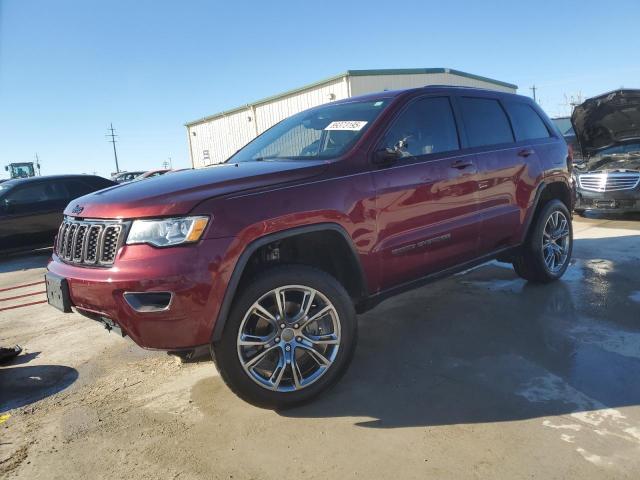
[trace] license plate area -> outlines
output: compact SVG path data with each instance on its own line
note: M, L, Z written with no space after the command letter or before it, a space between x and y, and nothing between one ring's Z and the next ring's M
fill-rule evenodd
M71 302L69 292L68 283L66 279L50 272L46 272L45 277L47 300L50 305L65 313L69 313L72 312L71 307Z
M614 209L618 206L616 201L614 200L595 200L594 204L596 208L609 209Z

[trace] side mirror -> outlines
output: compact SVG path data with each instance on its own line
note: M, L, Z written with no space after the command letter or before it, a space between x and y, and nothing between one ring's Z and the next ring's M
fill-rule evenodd
M398 149L392 148L387 147L374 152L373 162L378 165L383 165L393 163L401 157L401 153Z

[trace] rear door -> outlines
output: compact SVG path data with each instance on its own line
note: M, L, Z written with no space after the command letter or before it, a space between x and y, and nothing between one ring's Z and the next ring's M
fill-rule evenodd
M382 167L372 172L376 195L377 224L379 229L377 250L381 272L381 288L386 289L474 258L477 253L476 245L480 227L475 214L477 200L476 183L477 172L472 155L460 154L460 140L450 98L446 96L427 96L411 100L394 120L375 149L400 149L402 157L390 166Z
M497 97L479 94L475 96L460 95L457 99L457 103L464 127L467 146L474 152L478 171L477 185L478 195L478 216L481 220L478 252L480 256L486 255L513 243L514 238L519 232L523 213L520 202L535 184L535 180L527 177L529 170L523 167L524 163L535 161L535 150L516 144L512 127L504 107Z

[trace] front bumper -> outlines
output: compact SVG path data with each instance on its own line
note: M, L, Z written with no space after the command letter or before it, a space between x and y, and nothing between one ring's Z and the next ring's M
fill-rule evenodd
M54 253L47 270L67 279L71 304L75 309L89 317L107 323L111 322L142 347L155 349L174 350L189 348L209 343L213 328L226 287L226 267L223 257L232 239L209 239L194 245L161 249L145 245L124 245L119 251L114 265L110 268L88 267L65 263ZM124 298L125 292L172 292L172 299L167 308L159 311L140 311L133 308Z
M577 189L577 197L575 207L576 210L591 210L625 212L640 212L640 189L600 192L596 192L583 189L579 187Z

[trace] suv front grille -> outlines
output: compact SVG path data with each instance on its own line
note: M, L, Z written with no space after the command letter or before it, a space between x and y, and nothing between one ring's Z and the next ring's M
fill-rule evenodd
M600 173L589 173L579 175L579 182L582 189L591 191L600 192L627 190L636 188L640 182L640 173L632 172L604 172Z
M70 219L65 219L59 229L56 246L56 251L59 257L66 262L85 265L110 266L114 263L117 252L123 240L126 225L120 222L98 221L81 221Z

